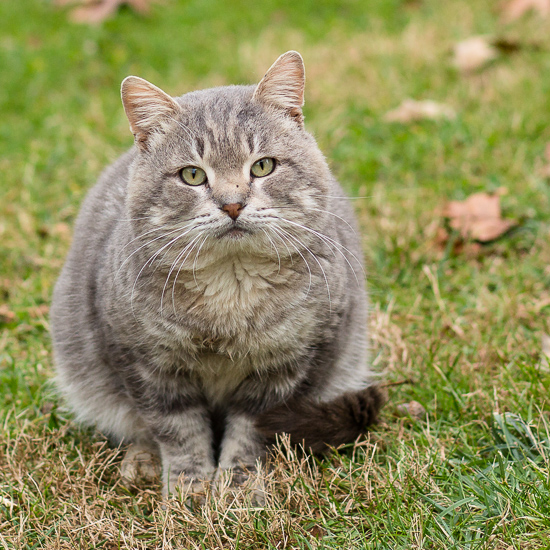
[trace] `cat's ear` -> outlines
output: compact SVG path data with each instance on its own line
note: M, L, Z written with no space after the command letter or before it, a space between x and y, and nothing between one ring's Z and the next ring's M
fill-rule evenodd
M147 149L147 141L151 134L159 130L175 118L177 114L181 112L181 107L174 99L159 88L141 78L134 76L128 76L121 84L121 94L123 106L130 124L130 128L135 137L136 144L143 149Z
M304 103L305 75L305 69L302 57L297 51L289 51L280 56L270 68L258 85L253 95L253 99L286 111L288 115L295 119L301 125L303 122L302 107Z

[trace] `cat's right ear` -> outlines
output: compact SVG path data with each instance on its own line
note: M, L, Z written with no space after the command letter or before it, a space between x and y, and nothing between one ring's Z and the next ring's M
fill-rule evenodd
M147 149L147 141L152 134L168 124L181 112L181 107L174 99L159 88L141 78L134 76L128 76L121 84L121 96L124 109L130 124L130 129L134 135L136 144L142 149Z
M288 51L280 56L269 69L258 85L253 95L253 99L284 111L302 126L303 120L302 107L304 103L305 75L305 68L301 55L295 51Z

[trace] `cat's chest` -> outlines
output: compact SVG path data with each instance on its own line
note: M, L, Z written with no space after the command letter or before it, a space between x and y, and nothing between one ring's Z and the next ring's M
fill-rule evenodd
M269 259L263 259L251 256L235 256L211 263L187 275L180 285L180 292L186 316L194 317L221 329L225 325L239 323L244 327L255 321L261 324L263 316L273 313L275 309L284 307L284 296L297 281L296 272ZM235 327L229 327L232 333Z

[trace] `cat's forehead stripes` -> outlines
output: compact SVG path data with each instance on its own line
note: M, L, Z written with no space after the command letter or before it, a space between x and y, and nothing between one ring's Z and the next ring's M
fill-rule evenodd
M199 155L214 168L221 170L233 170L240 169L249 159L256 148L257 139L241 125L238 119L238 109L234 106L224 106L227 108L221 111L211 110L204 112L201 122L205 125L195 130L203 136L202 151Z

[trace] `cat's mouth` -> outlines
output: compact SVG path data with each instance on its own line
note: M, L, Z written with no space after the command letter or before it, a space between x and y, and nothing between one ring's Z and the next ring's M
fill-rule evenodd
M241 227L233 226L219 236L221 237L225 237L233 239L239 239L250 232L250 231L246 229Z

